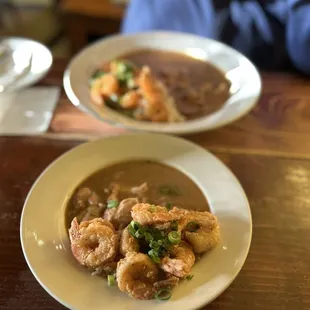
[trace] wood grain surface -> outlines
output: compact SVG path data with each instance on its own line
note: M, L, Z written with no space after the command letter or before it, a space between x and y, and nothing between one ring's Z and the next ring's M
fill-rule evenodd
M211 151L230 167L242 184L249 199L253 218L253 239L248 258L240 273L230 287L212 303L203 309L210 310L249 310L253 309L270 310L306 310L310 309L310 152L310 84L308 79L288 74L264 73L263 78L264 88L261 100L257 106L250 114L233 124L218 130L186 137ZM40 137L0 137L0 310L17 309L65 309L46 293L32 275L23 257L19 236L19 226L22 207L27 194L39 174L57 157L81 142L77 140L59 140L60 136L92 138L116 133L115 129L83 114L70 104L63 93L47 135ZM63 73L67 60L60 60L55 62L53 69L42 82L43 85L61 85Z

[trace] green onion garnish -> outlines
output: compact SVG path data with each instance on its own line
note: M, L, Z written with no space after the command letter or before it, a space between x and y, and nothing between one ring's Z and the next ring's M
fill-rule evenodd
M171 291L167 289L161 289L157 291L155 295L155 298L159 300L167 300L171 298Z
M196 232L200 227L200 225L196 222L189 222L186 227L187 230L191 232Z
M141 228L141 226L138 222L134 221L131 221L130 226L136 231Z
M135 237L139 239L143 238L145 235L145 231L144 230L140 228L141 229L138 229L135 233Z
M153 236L148 232L145 232L144 236L147 243L149 243L154 240Z
M171 209L173 205L171 204L173 203L167 202L165 206L168 210L172 210Z
M180 195L179 190L175 187L170 186L166 185L164 185L159 187L159 192L164 195L171 196L178 196Z
M193 275L189 275L185 278L188 280L193 280L191 279L195 276Z
M159 240L158 242L154 241L151 241L149 245L152 249L158 251L160 247L161 243L160 245Z
M179 243L180 243L181 239L181 234L179 232L175 231L171 231L168 235L168 239L171 244L175 245Z
M159 259L158 254L155 250L151 249L153 250L148 251L148 254L151 259L156 263L160 263L160 257Z
M173 230L178 230L178 225L177 221L173 221L171 224L170 229Z
M107 208L109 208L109 209L118 207L119 204L117 200L108 200L107 203Z
M136 235L137 231L139 230L141 226L138 222L133 221L132 220L128 226L128 230L131 235L136 238L139 238Z
M114 275L108 275L107 278L109 287L110 286L115 286L116 284L116 280Z

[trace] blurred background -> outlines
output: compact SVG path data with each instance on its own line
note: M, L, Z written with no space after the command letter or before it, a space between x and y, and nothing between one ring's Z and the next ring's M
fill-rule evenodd
M29 38L40 42L48 46L52 50L54 57L68 57L75 53L88 43L98 38L118 32L120 28L120 24L126 7L127 0L40 0L0 0L0 36L20 36Z

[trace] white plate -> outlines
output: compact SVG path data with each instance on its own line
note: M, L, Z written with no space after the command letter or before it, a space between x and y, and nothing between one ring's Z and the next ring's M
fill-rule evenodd
M193 133L212 129L223 126L236 120L250 111L256 103L261 93L261 82L259 74L251 62L241 54L228 46L213 40L189 34L174 32L151 32L132 35L116 35L99 41L81 51L70 63L64 75L64 87L67 95L71 102L83 111L92 115L102 121L138 130L179 134ZM165 124L136 121L126 117L108 108L99 108L92 104L89 93L89 79L92 74L102 63L115 58L127 52L143 48L148 48L179 52L210 62L223 71L228 79L232 82L231 97L220 110L208 116L183 123Z
M58 159L47 168L35 183L26 200L22 214L20 231L23 251L27 262L35 277L50 295L69 308L79 310L101 310L107 306L114 310L169 310L174 309L183 310L196 309L211 301L226 289L238 274L246 258L250 246L252 231L251 214L247 199L238 181L228 169L215 157L203 149L182 139L163 135L145 134L135 134L112 137L78 146ZM66 203L77 185L95 171L113 163L138 158L145 158L157 160L179 169L197 183L209 201L212 212L218 217L221 231L221 242L217 247L202 257L193 268L194 278L190 281L185 281L175 288L171 299L167 302L151 301L137 301L127 296L116 288L110 288L104 279L92 276L76 262L71 253L64 220Z
M13 85L9 86L9 91L16 91L23 88L27 87L36 83L48 72L52 64L53 60L52 54L48 48L42 44L38 42L29 39L16 37L9 37L1 39L1 44L7 45L13 52L13 57L16 57L15 61L17 61L25 55L32 54L31 66L27 73L21 77L16 80Z

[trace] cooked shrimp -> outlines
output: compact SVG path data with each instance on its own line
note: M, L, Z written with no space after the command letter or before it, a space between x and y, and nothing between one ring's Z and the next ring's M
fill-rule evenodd
M90 95L93 102L97 105L101 106L104 104L104 100L102 96L101 90L102 86L102 82L101 78L97 78L91 85L90 90Z
M84 213L82 219L81 217L81 222L84 221L88 221L101 216L105 208L106 207L102 204L100 205L92 205L88 206L86 212Z
M157 206L145 203L138 203L133 207L131 212L132 218L140 224L143 225L148 225L159 224L169 222L176 220L178 220L181 216L176 213L174 214L167 210L167 208L161 206Z
M71 243L71 248L73 255L79 263L88 267L95 268L106 264L106 263L112 262L117 252L118 244L118 236L112 224L105 220L100 218L97 218L90 221L86 221L79 224L76 218L74 218L69 229L69 235Z
M166 93L165 88L162 83L157 80L152 76L150 68L146 66L144 66L141 71L138 79L138 83L140 87L140 90L145 100L141 102L143 106L145 116L152 121L168 121L168 114L164 102L166 98Z
M102 95L106 96L110 96L114 94L117 94L119 90L119 83L116 77L112 74L104 74L101 78L101 86L100 91Z
M138 253L131 252L126 255L126 257L118 262L116 273L116 277L118 284L120 290L127 293L128 295L138 299L149 299L153 298L154 294L153 284L158 281L158 268L146 254Z
M184 121L185 118L180 114L176 107L174 99L168 94L168 91L164 84L153 76L149 67L144 66L141 71L139 76L138 83L140 87L140 90L145 100L141 102L143 106L145 116L152 121L157 122L164 121L175 122Z
M128 92L121 98L120 103L121 107L125 109L132 109L137 107L141 98L139 94L136 90L133 90Z
M185 240L191 245L195 253L200 254L208 251L212 248L219 242L220 238L220 232L218 222L216 217L212 214L208 212L190 211L185 217L187 224L185 229L184 236ZM189 226L197 226L193 228L195 231Z
M114 217L114 219L119 225L120 226L124 227L128 225L132 219L131 211L132 211L133 206L134 206L139 203L137 198L128 198L123 200L122 200L117 208L117 211Z
M77 208L82 208L86 207L88 200L92 193L91 189L87 188L88 187L84 187L79 189L78 190L74 196L74 206Z
M142 197L147 193L148 189L148 184L145 182L141 184L141 185L133 187L130 189L131 193L138 196L138 197Z
M122 232L121 234L119 248L120 246L120 252L124 257L127 253L132 252L139 252L139 244L137 240L131 235L128 229L128 227L126 227Z
M110 192L109 196L107 200L114 200L118 201L118 197L120 190L120 185L116 183L112 183L110 186L109 191Z
M195 256L191 248L184 242L182 242L178 245L172 247L169 251L170 257L164 257L161 261L160 266L164 271L173 275L179 278L183 278L189 275L192 267L195 262Z
M164 280L161 280L157 282L154 283L154 288L157 292L158 290L159 289L165 288L167 289L171 289L176 286L178 285L179 279L179 278L172 275L171 275Z
M117 229L121 229L127 226L130 222L132 220L131 211L134 205L138 204L138 200L135 198L128 198L123 200L122 200L117 208L106 209L104 214L104 218L111 222Z

